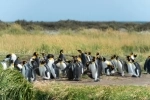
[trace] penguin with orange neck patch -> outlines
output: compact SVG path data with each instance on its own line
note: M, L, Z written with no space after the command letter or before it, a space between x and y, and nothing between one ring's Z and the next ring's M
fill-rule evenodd
M50 70L50 71L51 78L55 78L53 79L59 78L59 70L54 62L54 55L52 54L48 54L47 57L48 61L47 65Z
M34 52L32 57L31 57L29 62L31 67L30 66L31 70L31 74L30 72L31 75L30 75L33 79L31 80L35 81L36 79L36 74L39 75L40 75L39 69L40 61L38 55L38 53L36 52Z
M5 65L6 69L12 65L13 63L14 65L14 61L15 62L17 58L16 54L12 53L7 55L6 54L5 60L4 58L3 62L8 62L8 66L6 63L7 66L6 67Z
M39 69L40 73L40 77L41 75L42 79L47 80L51 79L50 78L50 72L48 66L46 65L46 61L44 60L43 59L40 63Z
M100 80L100 76L98 75L101 75L97 73L99 73L98 69L99 70L98 66L99 67L96 62L96 58L94 56L91 62L89 62L89 67L88 65L90 72L91 70L92 75L92 79L93 77L95 82L101 81Z
M19 57L15 56L17 55L13 53L6 55L6 57L3 61L4 67L4 69L6 69L9 67L12 69L14 69L14 68L21 72L22 68L21 61L20 63ZM7 66L7 61L8 63L8 67ZM5 64L5 62L6 62L6 63Z
M127 56L127 66L128 70L127 70L129 75L131 75L133 77L140 77L141 75L141 68L139 64L137 64L139 63L134 60L133 59L131 56Z
M82 66L80 64L80 59L79 61L78 57L75 57L72 67L73 71L73 76L74 80L73 78L74 81L79 81L81 77L82 72L81 68L82 70Z
M76 50L80 53L81 59L81 61L83 65L83 67L85 70L87 66L86 65L88 61L87 62L86 54L81 51L82 50Z
M81 80L82 69L83 67L81 63L81 61L79 57L77 56L71 56L74 58L70 61L68 61L68 66L67 64L66 71L68 80L79 81Z

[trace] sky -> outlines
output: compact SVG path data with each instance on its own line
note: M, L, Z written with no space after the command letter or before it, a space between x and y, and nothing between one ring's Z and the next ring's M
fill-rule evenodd
M87 21L150 21L150 0L0 0L0 20L3 21L14 21L18 20L35 21L51 21L68 20Z

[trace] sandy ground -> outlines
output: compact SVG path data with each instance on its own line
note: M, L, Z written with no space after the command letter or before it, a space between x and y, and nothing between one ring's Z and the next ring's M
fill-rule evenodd
M94 82L94 79L88 78L82 78L81 81L68 81L67 78L52 79L50 80L42 80L42 79L38 77L37 81L33 83L40 83L42 84L50 82L62 83L75 85L76 84L91 85L129 85L142 86L146 86L150 85L150 74L142 74L141 77L133 77L125 75L124 77L116 75L114 76L107 76L105 75L101 76L100 81L96 82Z

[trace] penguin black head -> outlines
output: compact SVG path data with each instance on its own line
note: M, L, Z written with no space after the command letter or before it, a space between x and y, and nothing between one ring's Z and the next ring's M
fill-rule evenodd
M48 54L47 56L48 60L50 58L54 58L54 55L52 54Z
M36 57L39 55L37 54L39 53L35 52L34 51L33 56L37 56Z
M88 55L91 55L91 52L88 52Z
M23 65L27 63L26 61L22 61L22 63Z
M97 57L99 54L99 52L97 52L96 55Z
M42 56L45 56L45 53L41 53Z
M114 59L114 56L111 56L111 59Z
M117 61L119 58L119 56L116 56Z
M116 58L118 56L114 54L113 57Z
M103 57L103 61L106 61L106 58Z
M93 56L92 61L94 62L96 58L97 57Z
M87 54L87 52L84 53Z
M137 56L137 54L134 54L135 59Z
M46 62L47 61L43 60L39 62L42 64L45 64Z
M11 56L11 54L9 54L5 56L7 57L5 58L10 58Z
M133 55L133 52L131 52L130 55Z
M128 62L129 60L130 62L131 57L130 56L126 56Z
M60 50L60 53L63 53L63 50Z
M80 53L82 53L82 51L80 50L76 50Z

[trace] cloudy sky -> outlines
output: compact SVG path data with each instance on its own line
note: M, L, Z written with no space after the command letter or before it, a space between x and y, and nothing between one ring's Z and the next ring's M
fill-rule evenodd
M71 19L69 20L88 21L150 21L150 0L0 0L0 20L3 21L9 21L24 20L22 19L29 21L55 21L64 20Z

